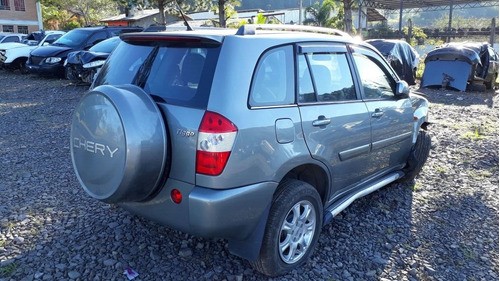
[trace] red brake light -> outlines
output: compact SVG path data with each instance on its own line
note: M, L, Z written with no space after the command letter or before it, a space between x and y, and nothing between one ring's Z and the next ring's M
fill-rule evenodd
M213 176L220 175L224 169L230 155L237 133L237 127L229 120L223 116L217 113L207 111L204 116L200 125L199 129L197 149L196 160L196 172L202 174Z

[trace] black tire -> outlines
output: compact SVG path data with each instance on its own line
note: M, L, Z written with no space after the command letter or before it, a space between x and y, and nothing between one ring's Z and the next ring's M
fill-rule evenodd
M28 58L20 58L18 64L18 68L21 74L28 74L29 72L29 71L26 65L27 59Z
M411 152L407 162L407 166L405 169L405 176L401 179L404 181L410 181L414 180L416 176L420 173L429 155L431 147L431 138L426 131L420 130L415 144Z
M483 84L472 83L467 86L467 90L470 91L478 92L482 92L486 91L487 86L484 84Z
M486 89L491 90L491 89L495 89L496 85L496 83L497 75L493 75L493 76L489 82L486 82Z
M258 259L250 262L254 269L268 276L275 276L283 274L294 269L306 262L312 254L318 239L321 230L323 217L322 211L323 207L322 202L318 193L312 186L304 182L296 180L288 180L280 184L274 197L266 227L262 245ZM309 209L310 211L306 219L288 223L291 228L289 229L284 228L285 222L295 217L294 208L301 215ZM295 243L291 243L299 246L297 252L289 247L282 247L280 251L280 243L287 245L289 240L284 238L288 238ZM304 242L305 248L301 247L300 241ZM292 233L287 233L292 230Z

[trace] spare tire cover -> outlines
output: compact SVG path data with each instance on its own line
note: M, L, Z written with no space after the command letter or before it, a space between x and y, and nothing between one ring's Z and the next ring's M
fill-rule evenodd
M167 170L167 158L168 148L166 128L161 112L152 98L139 87L131 85L114 86L104 85L95 88L86 94L79 103L72 117L71 132L71 152L72 162L79 182L89 195L99 200L110 203L138 201L144 200L154 193L161 183Z

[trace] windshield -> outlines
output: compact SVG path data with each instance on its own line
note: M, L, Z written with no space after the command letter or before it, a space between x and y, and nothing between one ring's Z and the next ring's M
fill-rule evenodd
M95 45L89 49L89 51L94 52L107 53L111 53L121 41L119 37L117 36L116 36L103 41Z
M84 43L91 33L93 31L89 30L79 29L75 29L65 34L53 43L53 45L60 46L68 46L66 47L76 48L80 46Z
M6 36L0 35L0 41Z
M110 85L133 84L140 86L157 100L177 105L198 108L206 108L208 101L208 97L219 53L220 47L206 46L199 44L191 46L182 45L154 46L133 45L122 41L108 59L96 78L93 87L106 84Z

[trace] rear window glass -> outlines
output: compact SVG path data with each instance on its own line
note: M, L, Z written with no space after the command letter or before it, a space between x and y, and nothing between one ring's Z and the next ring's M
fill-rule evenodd
M152 46L134 45L122 41L112 53L108 60L101 70L93 86L107 84L111 85L128 84L135 84L141 87L155 99L172 104L197 108L206 108L219 51L219 47L197 45L193 46L182 45Z

